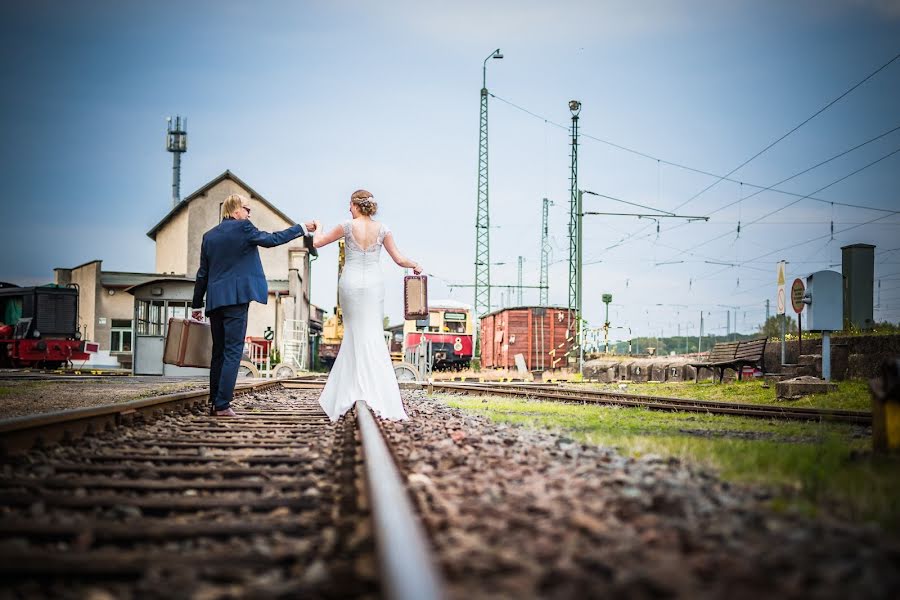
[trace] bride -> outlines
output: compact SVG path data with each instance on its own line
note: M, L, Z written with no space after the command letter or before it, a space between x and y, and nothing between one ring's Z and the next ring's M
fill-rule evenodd
M391 419L407 419L383 331L384 282L379 262L382 245L398 266L412 269L417 274L422 272L421 266L400 254L389 228L371 218L377 212L377 205L371 193L365 190L357 190L351 196L349 210L353 218L326 232L317 222L313 243L316 248L320 248L341 238L345 239L345 262L338 284L339 301L343 311L344 335L339 352L318 402L332 421L336 421L353 406L356 400L364 400L379 416Z

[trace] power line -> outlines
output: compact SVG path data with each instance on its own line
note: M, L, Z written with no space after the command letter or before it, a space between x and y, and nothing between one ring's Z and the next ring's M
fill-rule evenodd
M675 208L677 210L698 197L722 181L725 177L729 177L736 172L769 150L818 116L883 70L899 58L900 54L897 54L887 62L881 66L844 92L829 102L813 114L745 161L733 169L724 177L717 180Z
M736 204L754 197L759 194L771 190L777 186L796 178L865 146L878 140L900 129L900 125L883 133L816 164L792 175L770 186L762 188L750 195L725 205L709 213L708 216L712 215ZM796 201L786 206L790 206L804 199L809 199L828 204L836 204L844 206L850 206L854 208L865 208L858 205L852 205L845 203L833 202L822 199L814 198L813 195L822 189L812 194L802 196ZM884 212L891 212L900 215L900 211L893 211L889 209L874 209Z
M900 152L900 147L889 153L829 183L813 192L810 195L818 193L863 171ZM799 198L754 220L744 224L744 229L761 221L766 218L800 202L803 198ZM688 253L693 250L718 240L731 234L730 231L700 243L694 245L682 251L681 254ZM885 218L900 213L900 211L896 211L880 218ZM868 222L862 224L868 224Z
M737 183L762 190L780 194L798 197L802 194L779 189L774 186L766 186L750 182L733 179L728 176L715 173L668 160L603 139L583 132L579 132L580 137L593 140L641 157L663 164L732 183ZM491 93L489 95L499 101L557 128L568 131L567 127L535 113L513 102ZM883 212L897 212L886 209L845 202L834 201L808 196L808 199L819 202L838 206ZM887 134L881 134L880 138Z
M831 233L815 237L804 241L786 246L766 253L744 262L755 262L762 258L797 247L831 236ZM835 232L835 234L842 233L855 229L862 226L867 225L889 216L885 215L871 220L865 223L846 228ZM726 268L701 277L695 278L695 281L707 279L727 270L732 267Z

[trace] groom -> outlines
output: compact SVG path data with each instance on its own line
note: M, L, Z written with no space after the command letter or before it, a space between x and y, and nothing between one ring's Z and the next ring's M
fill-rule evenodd
M217 416L237 417L230 407L246 335L248 309L250 301L267 304L268 288L257 247L274 247L315 231L317 226L312 221L273 233L258 230L249 220L251 211L248 198L238 194L231 194L222 205L222 222L205 233L202 240L200 264L196 277L192 306L192 319L203 320L203 299L206 295L206 314L210 320L213 342L212 357L210 369L210 400Z

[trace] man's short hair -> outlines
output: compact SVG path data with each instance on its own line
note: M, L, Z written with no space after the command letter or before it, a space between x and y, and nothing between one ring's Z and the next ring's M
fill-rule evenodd
M249 204L249 199L239 194L230 194L225 200L222 206L222 217L223 219L231 216L233 212L239 209L245 203Z

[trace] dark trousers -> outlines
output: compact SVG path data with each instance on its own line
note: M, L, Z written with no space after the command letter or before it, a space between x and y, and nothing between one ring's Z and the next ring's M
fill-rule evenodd
M210 398L216 410L227 410L232 400L240 362L243 354L244 340L246 333L249 303L218 307L207 314L210 321L213 344L210 372Z

